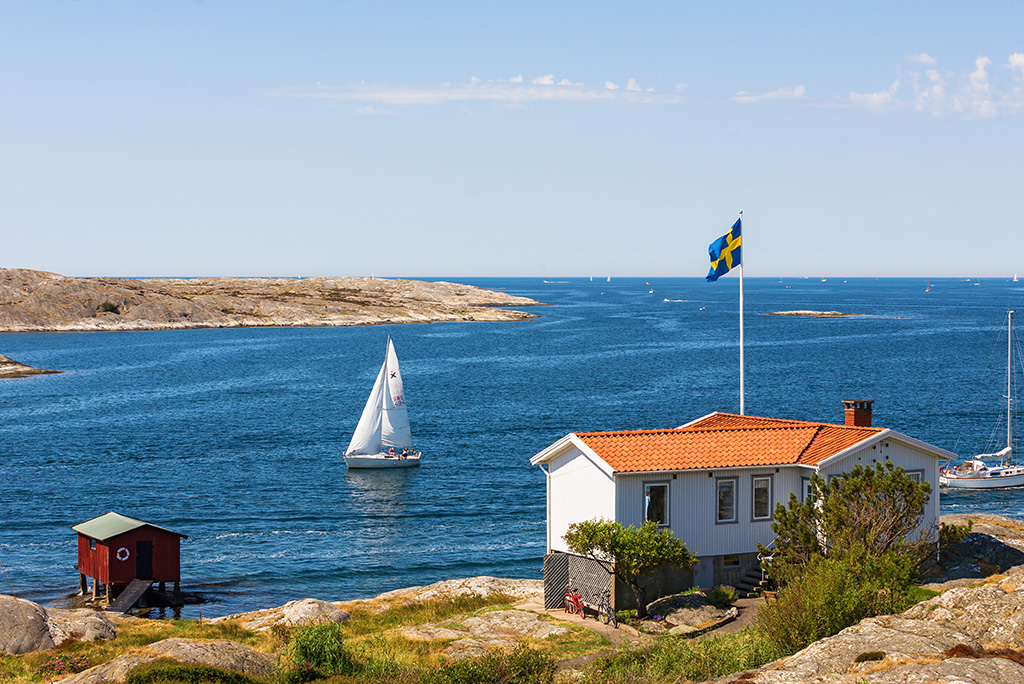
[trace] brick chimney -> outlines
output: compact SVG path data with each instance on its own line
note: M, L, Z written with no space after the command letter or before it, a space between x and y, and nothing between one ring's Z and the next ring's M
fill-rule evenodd
M844 405L844 425L848 426L863 427L872 427L872 405L874 400L866 399L859 400L842 400Z

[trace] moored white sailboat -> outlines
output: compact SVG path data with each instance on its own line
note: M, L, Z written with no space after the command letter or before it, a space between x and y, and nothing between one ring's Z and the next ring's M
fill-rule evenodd
M393 343L389 335L385 358L343 459L349 468L395 468L419 466L421 454L413 449L411 430L399 366Z
M1008 312L1008 347L1006 407L1007 417L1007 445L1000 451L989 454L981 454L955 467L940 468L939 485L953 488L990 489L1024 486L1024 467L1015 463L1013 452L1013 410L1014 406L1013 339L1013 310ZM986 459L1000 459L999 463L995 464L986 463Z

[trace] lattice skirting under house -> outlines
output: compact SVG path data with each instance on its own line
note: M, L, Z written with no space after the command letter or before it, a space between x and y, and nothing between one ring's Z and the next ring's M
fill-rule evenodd
M543 566L545 610L561 608L566 591L567 583L571 583L572 587L582 594L584 602L592 606L597 604L602 594L611 588L611 575L602 565L591 559L576 555L560 552L545 554Z

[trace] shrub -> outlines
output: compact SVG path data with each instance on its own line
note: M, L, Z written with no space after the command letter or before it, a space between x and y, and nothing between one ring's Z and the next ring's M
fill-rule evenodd
M780 652L755 629L748 628L737 633L724 635L696 642L672 638L662 639L649 647L623 651L596 659L588 673L586 681L602 684L609 682L628 682L632 684L660 683L666 681L702 681L722 677L744 670L759 667L786 654Z
M733 587L723 585L715 588L707 594L707 602L718 608L723 608L735 602L739 598L736 591Z
M85 656L77 656L68 654L52 653L39 666L36 670L36 674L46 680L59 679L81 671L89 667L89 659Z
M306 664L329 675L354 673L355 667L354 658L344 642L342 625L333 623L307 625L295 630L288 648L289 659L293 665L305 667Z
M277 678L278 684L302 684L324 678L324 674L306 662L294 667L280 671Z
M258 679L236 672L228 671L204 665L190 665L163 663L154 663L134 668L125 679L125 684L265 684Z
M443 665L431 671L426 672L422 680L423 684L549 684L553 681L557 666L549 656L522 645L511 652L495 652L480 658L455 661Z
M102 303L99 308L100 312L107 313L113 313L117 314L120 313L118 306L112 302L107 301Z
M962 541L971 533L973 526L973 520L968 520L967 525L961 525L940 523L939 532L939 548L940 554L946 554L949 549Z

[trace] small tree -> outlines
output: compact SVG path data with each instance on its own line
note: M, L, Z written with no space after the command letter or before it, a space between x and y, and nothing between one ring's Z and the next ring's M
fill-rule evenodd
M571 524L564 538L570 550L598 562L611 574L630 587L636 599L638 618L646 617L646 589L640 581L645 574L665 564L675 565L685 570L693 567L697 563L696 558L686 547L682 540L675 538L671 530L659 530L657 522L645 521L639 529L632 527L623 527L620 523L602 519L594 519Z
M771 551L759 545L762 555L773 557L766 562L768 573L785 582L800 574L814 556L844 556L854 549L870 558L883 559L890 553L920 555L929 541L927 532L917 533L931 489L928 482L914 482L899 468L887 461L873 467L855 466L850 472L837 475L827 482L818 475L812 476L810 493L802 503L792 494L787 506L777 505L772 526L775 537L775 549Z

